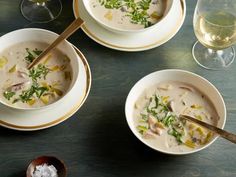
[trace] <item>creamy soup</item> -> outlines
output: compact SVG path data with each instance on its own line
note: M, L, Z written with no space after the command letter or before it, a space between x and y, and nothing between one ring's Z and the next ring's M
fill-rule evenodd
M216 126L218 122L219 118L218 114L210 100L198 90L192 86L180 82L170 81L158 84L147 90L140 96L135 105L134 118L135 125L143 139L151 145L158 147L164 150L168 150L174 152L190 151L203 146L209 142L213 137L213 133L189 121L179 119L178 115L182 114L191 116L205 122Z
M151 1L143 0L126 0L128 1L120 0L112 0L114 1L106 0L90 0L90 7L92 12L96 17L109 26L110 26L122 29L142 29L151 26L159 21L163 17L165 9L166 9L166 1L168 0L149 0Z
M8 104L11 104L17 107L23 108L40 107L50 104L54 102L63 96L67 91L70 86L72 77L71 67L70 60L67 56L57 49L54 49L41 63L37 65L28 71L27 67L49 44L36 42L32 41L33 42L26 42L17 44L6 49L0 53L0 73L1 77L0 82L0 99Z

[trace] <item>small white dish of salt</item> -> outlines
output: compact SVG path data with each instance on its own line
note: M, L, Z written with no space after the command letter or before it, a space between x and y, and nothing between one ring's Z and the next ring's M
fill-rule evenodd
M66 168L64 162L55 157L49 156L42 156L32 160L27 169L26 176L27 177L66 177Z
M33 177L58 177L57 170L53 165L41 164L43 165L39 165L35 167L35 171L31 174L32 176Z

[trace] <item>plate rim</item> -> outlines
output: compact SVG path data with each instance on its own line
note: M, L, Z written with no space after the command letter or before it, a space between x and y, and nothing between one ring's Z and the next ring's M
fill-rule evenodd
M86 82L86 86L83 98L82 99L80 98L77 104L69 111L62 116L50 122L38 125L32 126L22 126L10 123L0 120L0 126L11 129L15 130L24 131L32 131L44 129L52 127L57 125L68 119L80 109L84 103L88 96L90 92L92 80L91 70L87 60L85 56L83 54L77 47L72 44L71 44L81 59L82 62L85 68L86 76L87 74Z
M182 13L181 18L177 24L176 23L176 28L170 32L166 38L160 41L159 40L151 44L143 46L133 47L129 47L118 45L111 44L108 42L107 42L93 34L86 26L86 24L82 25L81 29L83 30L85 34L93 40L101 45L115 50L131 52L145 51L146 50L152 49L161 45L165 43L171 39L174 35L176 35L182 26L184 22L186 15L186 1L184 0L179 0L182 9ZM73 11L75 18L79 17L79 4L78 4L80 0L73 0Z

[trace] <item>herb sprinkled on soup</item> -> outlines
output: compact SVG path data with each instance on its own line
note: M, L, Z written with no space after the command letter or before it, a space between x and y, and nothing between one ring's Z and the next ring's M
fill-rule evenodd
M94 15L102 21L110 26L111 26L123 29L142 29L153 25L159 21L163 16L166 6L166 0L90 0L90 6Z
M43 50L49 45L45 43L36 42L32 41L33 42L26 42L17 44L6 49L0 53L0 73L1 77L0 84L1 93L0 95L0 99L8 104L12 104L18 107L24 108L37 107L41 107L52 103L56 101L62 97L67 91L70 86L72 77L71 69L70 60L67 56L57 49L55 49L39 64L32 68L33 69L28 70L27 67L36 57L40 55Z
M171 81L167 82L164 82L154 86L141 95L135 104L134 119L136 127L141 136L150 144L161 148L162 150L167 149L176 152L190 151L192 149L196 149L201 147L208 143L213 137L213 133L191 122L179 119L178 115L182 114L191 116L197 119L216 126L219 118L218 114L210 100L198 90L190 85L188 85L180 82Z

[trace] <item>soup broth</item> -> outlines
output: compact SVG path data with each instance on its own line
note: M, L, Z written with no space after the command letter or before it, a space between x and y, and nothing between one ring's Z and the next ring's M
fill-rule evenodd
M134 118L135 126L144 140L149 144L160 148L164 150L175 152L191 151L192 149L196 149L201 147L208 143L213 137L213 133L189 121L179 119L178 115L182 114L191 116L195 118L215 126L217 125L219 118L218 114L210 100L198 90L192 86L179 82L172 81L168 82L164 82L154 86L143 93L137 101L135 105Z
M71 67L70 60L67 56L58 49L54 49L41 63L37 65L33 68L28 71L27 66L49 45L45 43L36 42L32 41L17 44L6 49L0 53L0 73L1 77L0 82L0 99L4 102L13 106L23 108L32 108L41 107L52 103L56 101L62 97L66 93L70 86L72 78L72 71Z
M166 0L155 0L147 1L141 0L127 1L117 0L113 1L105 0L90 0L90 8L93 14L100 20L109 26L111 26L117 28L129 30L132 29L132 30L137 29L142 29L153 25L159 21L163 17L166 7Z

